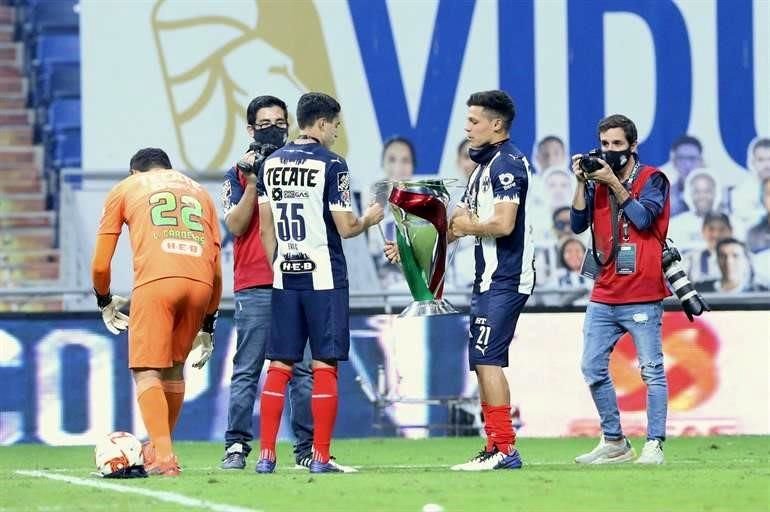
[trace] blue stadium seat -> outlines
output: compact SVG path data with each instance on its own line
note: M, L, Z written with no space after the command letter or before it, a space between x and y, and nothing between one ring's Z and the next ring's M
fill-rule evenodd
M48 104L55 99L60 98L79 98L81 85L80 82L80 64L60 62L62 63L51 63L43 69L37 79L37 83L36 94L34 100L34 104Z
M73 130L71 131L66 131L57 136L55 140L55 145L53 157L53 166L57 168L70 167L81 167L81 134L79 130Z
M49 62L80 62L80 42L78 34L68 34L66 35L42 35L38 37L35 46L35 67L45 66Z
M36 140L41 141L46 151L46 156L49 163L52 158L54 142L57 136L70 131L81 131L81 102L79 98L60 98L53 100L47 108L38 109L38 119L43 124L42 129L36 130Z
M25 40L40 34L69 33L77 33L79 29L79 13L76 11L78 0L28 0L27 5L24 28Z
M79 130L81 126L81 100L78 98L60 98L52 101L48 108L46 130L55 133L75 129Z

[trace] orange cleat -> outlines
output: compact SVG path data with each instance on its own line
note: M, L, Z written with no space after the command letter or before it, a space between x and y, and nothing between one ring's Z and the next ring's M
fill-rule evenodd
M145 469L148 475L154 475L176 477L180 475L181 471L177 458L174 454L164 459L158 460L154 460L152 464L145 464Z

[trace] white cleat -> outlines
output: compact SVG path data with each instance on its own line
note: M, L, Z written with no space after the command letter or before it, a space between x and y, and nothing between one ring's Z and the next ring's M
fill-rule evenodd
M341 472L344 473L355 473L359 471L352 466L348 466L338 463L334 457L330 457L329 464L330 464Z
M603 436L598 445L590 452L579 456L574 459L577 464L609 464L629 462L636 456L635 452L629 441L625 437L622 443L615 444L606 442Z
M340 472L345 473L354 473L359 471L356 468L349 466L342 465L337 462L334 456L331 456L329 462L329 463ZM297 461L296 460L295 469L309 469L313 459L311 456L307 456Z
M522 467L522 462L518 452L515 448L509 455L497 450L490 452L483 450L467 462L452 466L450 470L457 471L485 471L507 469L518 469Z
M656 439L654 440L648 440L645 444L639 457L635 462L638 464L654 464L658 465L664 463L664 456L661 441Z

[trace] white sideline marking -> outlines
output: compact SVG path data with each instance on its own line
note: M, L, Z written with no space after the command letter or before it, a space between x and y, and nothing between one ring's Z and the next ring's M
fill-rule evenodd
M111 483L100 480L93 480L74 477L36 470L16 470L16 474L33 477L40 477L69 483L73 484L121 493L136 494L155 499L184 506L205 509L217 512L262 512L255 509L246 508L207 501L189 497L181 494L164 491L159 491Z

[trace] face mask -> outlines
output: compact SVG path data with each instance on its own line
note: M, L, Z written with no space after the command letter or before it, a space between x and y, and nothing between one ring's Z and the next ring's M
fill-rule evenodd
M268 127L254 131L254 141L258 144L266 146L273 146L272 151L281 147L285 144L287 137L288 130L286 128L282 128L276 125L272 125Z
M607 151L603 152L603 160L605 160L612 170L616 173L620 172L630 159L631 155L631 148L621 151Z
M479 148L475 148L469 147L468 152L470 159L476 163L482 165L487 163L494 155L502 144L508 140L505 140L495 144L488 144Z

